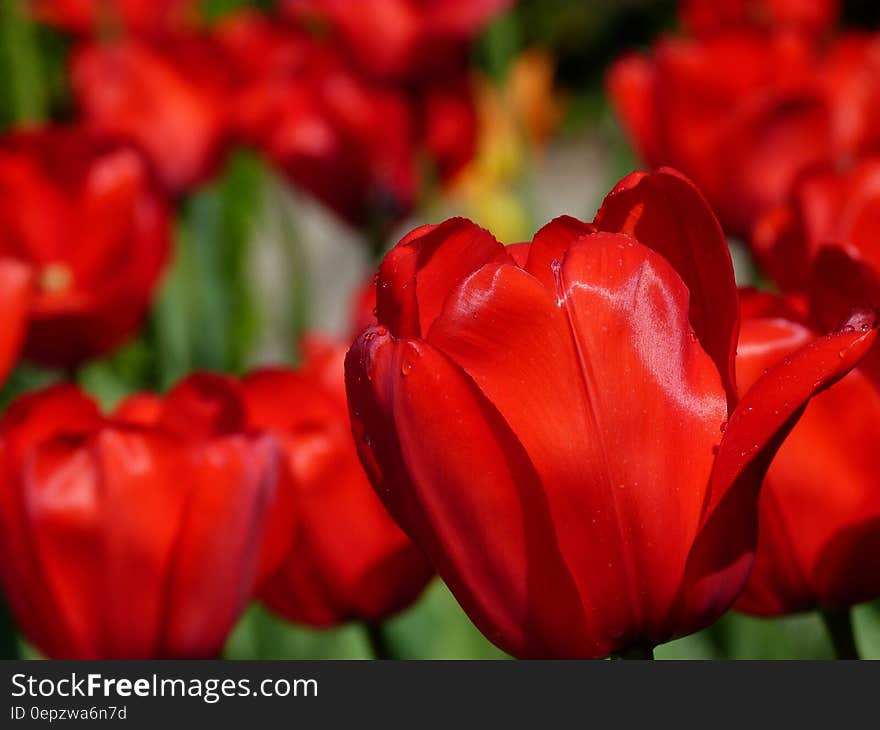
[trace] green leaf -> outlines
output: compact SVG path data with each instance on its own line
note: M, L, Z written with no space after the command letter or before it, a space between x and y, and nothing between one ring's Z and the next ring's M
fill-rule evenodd
M230 636L223 657L228 659L371 659L369 647L361 627L356 624L350 624L330 629L313 629L287 622L275 616L259 605L254 605L247 611Z
M409 610L386 622L385 627L389 643L395 655L400 658L439 659L502 659L508 656L486 639L473 624L460 607L444 583L438 578L431 583L422 598Z

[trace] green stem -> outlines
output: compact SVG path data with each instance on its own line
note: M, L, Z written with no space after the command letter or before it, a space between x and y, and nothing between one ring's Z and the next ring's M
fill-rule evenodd
M611 659L616 660L628 660L632 659L639 660L654 660L654 651L653 646L646 644L636 644L617 654L612 654Z
M383 625L377 622L370 622L365 624L368 640L375 659L382 660L390 660L395 658L394 653L389 643L387 633Z
M833 646L836 658L842 660L852 660L860 658L855 640L850 609L826 610L821 613Z

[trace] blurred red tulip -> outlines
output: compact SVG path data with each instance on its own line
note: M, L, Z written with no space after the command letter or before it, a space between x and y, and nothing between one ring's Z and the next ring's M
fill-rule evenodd
M793 183L805 172L824 163L840 161L878 145L880 126L876 122L880 104L880 40L861 36L842 36L823 51L806 35L784 32L730 31L699 39L662 39L651 56L629 55L617 62L608 76L608 89L623 124L641 155L652 165L671 164L684 170L704 190L727 231L746 238L758 215L785 200Z
M197 8L200 0L28 0L31 13L40 21L78 34L99 35L103 33L124 31L139 34L155 34L192 27L197 21Z
M855 251L862 260L880 273L880 157L865 158L847 171L831 169L823 170L804 178L795 186L789 203L767 211L757 222L752 237L753 247L761 265L775 283L787 290L802 290L807 286L815 255L827 244L844 245Z
M169 213L165 203L152 187L141 158L132 149L98 146L80 130L72 127L8 133L0 143L0 257L14 259L27 265L34 271L35 291L30 300L26 355L46 365L69 367L106 352L119 345L136 330L146 312L169 250Z
M300 34L273 25L270 20L253 14L234 15L218 31L218 38L245 78L240 80L241 89L235 103L236 125L241 137L261 149L291 179L352 224L382 228L409 212L416 198L416 157L413 114L405 97L392 88L374 84L351 70L333 50L318 46Z
M93 132L102 137L134 144L142 151L165 188L174 193L184 192L208 178L220 165L227 139L228 81L225 59L207 36L177 36L165 42L150 44L135 40L106 44L86 44L76 49L71 62L71 82L84 121Z
M213 658L220 652L227 634L251 597L256 576L262 530L280 466L277 442L270 436L251 436L236 429L229 408L218 408L212 428L196 422L192 433L185 420L200 410L185 411L189 395L171 393L183 410L175 415L174 428L131 425L124 419L102 417L94 403L72 386L58 386L24 397L12 405L0 421L0 540L3 557L0 573L6 597L18 626L38 649L51 658Z
M306 27L327 27L337 35L357 66L380 79L407 80L434 74L444 74L451 68L459 68L468 60L468 44L494 17L512 4L511 0L362 0L356 3L345 0L285 0L281 9L287 17Z
M115 419L127 424L162 430L177 439L196 443L207 439L236 435L246 438L255 438L264 431L253 428L248 418L244 394L240 383L231 377L208 373L194 373L180 382L164 397L145 392L136 394L123 401L115 412ZM253 583L256 590L267 578L276 573L289 552L293 537L295 508L288 472L284 467L283 454L279 454L279 467L270 492L271 502L259 539L260 545L258 565Z
M695 35L729 30L733 26L763 27L774 28L785 27L819 33L826 30L837 21L840 11L840 0L680 0L680 13L684 26Z
M1 386L21 354L27 329L29 309L33 290L33 273L30 267L12 258L0 258L0 311L3 317L4 324L0 334L0 386Z
M732 604L749 575L756 538L758 489L770 458L810 397L847 373L875 341L875 330L845 329L810 341L759 379L740 401L732 370L740 319L733 273L724 237L709 207L692 184L673 170L630 175L607 198L592 225L560 217L540 230L531 243L507 250L488 233L462 218L414 230L384 258L377 283L378 325L361 333L346 358L346 380L352 424L360 456L376 490L396 520L427 555L474 622L497 645L518 657L599 657L659 643L707 626Z
M774 458L761 493L758 546L753 572L735 608L748 613L769 616L819 608L829 610L841 609L880 596L880 382L879 353L874 352L840 382L811 401L804 414ZM764 372L815 336L816 324L782 298L745 292L743 296L743 321L737 358L737 373L740 390L746 390ZM824 279L824 288L837 288L836 297L852 300L853 292L865 292L864 279L841 276L847 258L842 252L825 249L817 258L817 273ZM812 306L824 317L841 313L824 293L814 292L820 299ZM880 302L880 290L875 281L870 298Z
M242 383L251 426L274 433L281 442L292 477L297 518L293 542L283 568L264 585L261 594L265 604L289 620L320 626L330 626L350 620L378 621L414 602L433 574L424 556L397 527L373 492L356 454L347 413L343 376L344 347L311 338L304 365L297 370L265 369L247 376Z

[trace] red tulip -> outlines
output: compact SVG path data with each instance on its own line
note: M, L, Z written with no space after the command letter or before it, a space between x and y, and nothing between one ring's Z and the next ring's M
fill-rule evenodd
M880 596L880 404L880 353L873 353L834 387L815 398L778 452L770 468L761 493L758 546L754 567L745 591L736 604L737 610L768 616L818 608L836 610ZM854 293L863 292L876 303L880 287L875 282L865 288L864 270L852 276L852 264L842 252L826 249L817 258L817 272L826 291L814 287L813 318L779 297L746 292L743 297L743 322L737 359L739 389L747 389L763 372L816 335L816 314L834 318L840 310L829 292L840 302L852 299Z
M40 21L79 34L97 35L108 30L120 30L140 34L156 34L191 27L196 23L198 0L28 0L31 13Z
M119 147L101 148L78 129L47 128L42 130L10 133L0 143L0 257L15 259L33 268L36 290L30 300L26 355L48 365L69 367L113 349L137 329L149 304L169 249L169 214L165 203L152 187L140 157L131 150Z
M346 380L352 424L361 458L379 496L408 535L422 548L476 625L498 646L518 657L597 657L663 642L707 626L732 604L747 579L754 553L758 489L771 455L810 397L845 374L864 355L876 336L872 328L841 331L811 340L765 374L740 400L732 373L740 317L731 263L721 230L704 200L688 180L671 170L630 175L609 195L592 225L564 217L546 225L530 243L507 250L487 232L460 218L414 230L384 258L377 283L378 325L360 334L346 358Z
M236 426L232 396L221 398L210 425L185 391L171 394L181 409L170 419L175 427L131 425L126 419L102 417L94 403L72 386L59 386L20 398L0 420L0 544L4 557L0 570L4 590L18 627L39 650L51 658L211 658L218 654L229 631L252 595L260 552L259 539L276 482L279 453L273 437L243 434Z
M880 108L880 66L876 40L845 35L823 52L808 35L784 32L766 33L745 30L719 33L700 39L662 39L651 56L629 55L617 62L608 76L608 89L621 120L641 155L652 165L671 164L684 170L704 190L727 231L746 238L757 217L767 208L783 203L797 177L822 163L842 161L876 145L880 129L875 120Z
M839 0L681 0L680 12L683 23L691 33L704 34L727 30L734 26L767 27L771 28L786 27L818 33L828 29L839 18Z
M206 179L216 170L222 158L227 134L228 83L225 59L208 37L176 36L163 43L150 44L134 40L108 44L86 44L77 49L71 61L71 82L84 121L94 133L102 137L131 143L142 151L165 188L174 193L183 192Z
M146 392L135 394L121 403L115 413L116 419L127 424L162 430L171 434L177 439L193 442L220 436L235 435L252 439L265 432L254 427L249 418L244 392L239 382L230 377L207 373L195 373L184 379L165 398ZM256 589L277 572L290 550L296 506L291 496L293 488L289 483L289 474L279 453L279 466L271 489L271 502L259 540L260 544L258 567L253 582Z
M288 0L281 5L285 15L300 24L324 26L337 34L356 65L376 77L387 80L407 80L428 75L445 74L449 67L459 68L467 59L469 42L497 15L511 5L511 0L362 0L356 3L345 0Z
M28 314L32 293L32 272L30 267L13 259L0 258L0 308L4 324L0 334L0 386L4 381L20 356L27 328Z
M272 369L258 371L244 378L242 386L251 426L274 433L280 439L290 473L297 517L293 542L282 568L265 584L260 596L271 609L290 620L324 627L355 619L375 622L411 604L420 593L433 573L422 554L398 528L372 490L361 465L352 439L345 399L343 376L344 347L311 339L305 365L298 370Z
M411 210L416 194L416 167L413 113L405 97L394 89L369 81L350 69L332 49L320 47L301 35L275 26L267 19L247 14L233 17L217 32L221 42L244 74L235 106L238 134L259 148L295 183L304 188L346 220L357 225L385 225Z
M787 290L803 290L807 285L814 258L825 244L845 244L876 271L880 273L880 158L866 158L847 171L830 169L819 171L801 180L794 189L788 203L767 211L757 222L752 237L753 247L762 267L776 283Z

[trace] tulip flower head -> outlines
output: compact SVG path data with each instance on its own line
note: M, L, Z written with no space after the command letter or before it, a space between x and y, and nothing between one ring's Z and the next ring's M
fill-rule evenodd
M786 291L802 291L808 288L815 272L815 257L827 245L832 244L846 247L862 264L875 272L880 272L880 157L865 157L848 169L820 169L802 179L793 188L787 201L766 211L757 221L752 234L752 247L763 269L776 284Z
M153 173L168 192L175 194L185 193L211 176L220 166L228 139L228 85L226 60L208 35L179 35L159 43L130 39L108 43L84 43L76 49L70 61L71 83L84 122L93 133L101 138L125 142L138 148L149 162Z
M360 75L355 68L350 67L334 48L317 44L313 39L253 13L240 13L222 21L216 36L237 69L236 93L232 123L240 139L260 149L288 178L355 226L384 226L410 211L416 197L416 179L413 112L405 96Z
M273 437L244 432L237 416L242 410L235 393L210 380L210 388L197 378L180 384L163 403L143 396L124 404L115 416L102 416L94 402L72 386L58 386L20 398L6 411L0 424L0 541L4 558L0 572L5 597L22 632L40 651L51 658L86 659L215 658L228 633L252 595L259 573L263 535L278 476L279 452Z
M39 363L69 368L113 349L134 333L146 312L169 251L169 212L162 196L156 190L141 158L130 148L99 145L79 128L50 128L9 133L0 144L0 257L14 260L31 270L32 291L29 297L25 354Z
M735 28L695 38L660 38L650 55L627 54L616 62L607 76L608 93L625 129L642 158L652 165L673 165L691 176L708 197L727 231L746 239L757 218L769 207L783 204L797 178L823 165L840 164L864 152L877 149L880 129L876 122L880 101L880 41L875 35L840 35L827 45L819 45L811 35L780 29L768 31Z
M282 445L296 516L292 543L280 569L264 584L260 592L265 605L289 620L320 626L337 625L349 620L378 621L410 605L420 594L433 573L421 551L401 532L373 491L361 465L351 435L345 399L343 372L344 346L312 337L307 340L305 363L296 370L277 368L256 371L243 379L242 388L251 426L274 433Z
M654 645L707 626L734 602L748 576L755 550L758 489L772 455L810 397L844 375L867 351L876 336L871 322L812 339L765 374L740 399L733 374L740 318L730 257L718 222L697 189L677 172L665 168L654 174L635 173L622 181L607 198L592 224L562 217L545 226L530 243L505 248L486 231L461 218L414 230L386 255L377 278L377 324L359 335L345 361L350 416L361 458L377 492L405 532L420 545L473 621L497 645L517 657L596 658Z
M758 546L753 572L735 608L748 613L769 616L814 609L839 610L880 596L880 476L880 366L880 352L874 350L838 384L815 398L783 444L769 469L759 501L760 509ZM880 302L880 284L874 271L840 247L824 247L815 255L807 308L794 296L783 297L747 291L742 294L743 323L737 359L739 389L746 390L764 371L786 357L821 330L842 318L853 303L868 308Z

